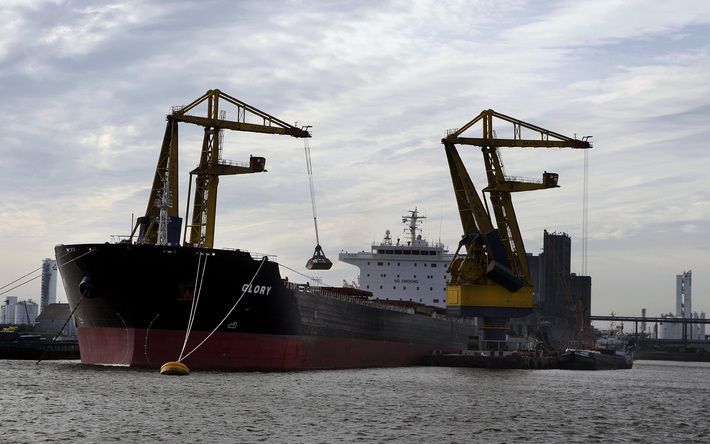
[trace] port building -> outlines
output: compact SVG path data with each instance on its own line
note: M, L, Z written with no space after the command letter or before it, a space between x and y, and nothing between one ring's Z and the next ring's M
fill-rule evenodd
M38 314L38 305L31 300L21 301L17 301L17 296L7 296L4 302L0 308L0 323L7 325L33 325Z
M49 305L43 309L35 321L35 331L39 333L56 335L64 325L64 330L62 331L62 335L67 336L76 336L76 329L73 320L67 323L66 321L70 314L70 307L68 303L55 303Z

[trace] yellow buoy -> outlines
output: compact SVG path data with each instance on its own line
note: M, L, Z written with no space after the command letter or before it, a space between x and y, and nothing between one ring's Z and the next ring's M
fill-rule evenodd
M160 374L169 375L187 375L190 373L189 369L186 365L181 362L177 361L171 361L162 365L160 369Z

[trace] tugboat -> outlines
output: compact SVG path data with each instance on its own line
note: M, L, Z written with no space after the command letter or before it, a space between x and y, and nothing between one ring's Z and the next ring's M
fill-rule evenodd
M597 340L595 349L566 349L560 356L559 361L561 369L578 370L599 370L622 369L632 369L634 360L634 346L617 336L610 336L601 338Z

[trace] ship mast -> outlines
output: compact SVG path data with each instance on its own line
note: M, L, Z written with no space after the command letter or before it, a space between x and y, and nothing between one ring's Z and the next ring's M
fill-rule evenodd
M422 230L419 226L420 220L426 218L426 216L419 216L418 213L417 207L413 210L409 210L410 215L402 215L402 223L408 224L409 234L411 241L411 246L415 246L418 242L417 241L417 231Z

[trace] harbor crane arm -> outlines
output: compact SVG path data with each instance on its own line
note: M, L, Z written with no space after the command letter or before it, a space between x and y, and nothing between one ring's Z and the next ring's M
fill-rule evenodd
M152 244L179 243L180 220L178 216L178 205L173 203L178 198L178 123L182 122L201 126L205 129L199 165L190 174L187 209L189 213L191 191L194 177L195 187L191 219L186 215L184 237L187 241L187 229L190 228L189 244L207 248L213 248L219 176L265 172L265 157L250 157L249 163L222 160L222 138L224 129L247 132L284 135L300 138L312 137L308 131L291 125L217 89L211 89L187 105L173 108L168 116L165 133L145 216L138 219L130 241L139 227L138 242ZM189 113L206 107L206 116L198 116ZM227 119L227 108L237 116L232 120Z
M592 148L588 141L571 138L488 109L458 129L449 131L442 141L447 157L455 195L464 232L463 242L468 247L465 259L459 258L460 245L449 267L451 278L447 286L447 309L451 314L466 316L482 316L489 340L498 340L505 335L505 325L508 318L527 315L532 310L533 304L532 280L530 276L524 245L510 193L557 187L558 174L545 172L540 181L506 177L498 147L545 148ZM483 155L487 181L487 186L481 191L488 194L496 226L491 223L491 214L483 205L456 150L456 144L479 146ZM513 124L513 138L498 139L493 128L494 118ZM468 137L462 135L478 123L482 128L482 137ZM537 134L536 138L523 138L523 132Z

